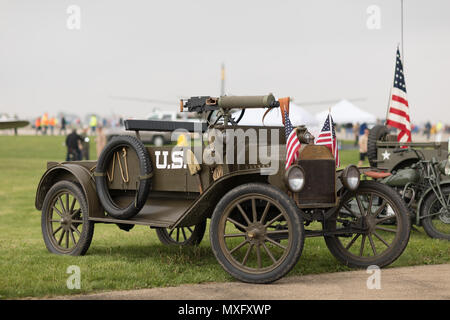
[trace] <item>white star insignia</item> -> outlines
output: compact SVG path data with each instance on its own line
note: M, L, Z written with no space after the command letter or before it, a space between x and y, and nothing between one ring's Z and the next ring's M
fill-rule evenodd
M390 154L386 149L383 154L382 152L383 160L389 160L390 158Z

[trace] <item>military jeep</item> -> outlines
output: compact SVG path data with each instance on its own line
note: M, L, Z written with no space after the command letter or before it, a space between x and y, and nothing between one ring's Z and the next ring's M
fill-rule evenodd
M401 144L397 141L397 135L390 132L387 126L381 125L376 125L369 131L368 144L368 159L371 166L386 171L391 172L408 167L419 161L413 149L420 150L426 160L431 160L433 157L438 160L443 160L447 159L449 151L449 142L413 142ZM402 146L410 147L405 152L393 152Z
M397 259L409 241L410 227L404 202L390 187L374 181L360 181L360 171L354 164L337 171L333 154L325 145L314 145L314 138L303 125L294 129L301 144L296 160L286 170L286 127L240 126L239 122L247 108L281 108L288 113L288 105L282 104L271 95L249 96L195 97L180 101L180 111L201 113L203 121L197 123L172 121L130 120L125 122L126 129L135 132L135 136L122 136L111 139L97 161L49 162L37 189L36 208L42 211L42 231L45 244L49 251L56 254L83 255L89 248L96 223L117 224L121 230L129 230L135 225L144 225L154 229L164 245L198 245L204 236L208 218L211 249L218 261L227 272L240 281L255 283L269 283L282 277L294 267L300 258L306 237L323 237L331 253L345 265L360 268L376 265L383 267ZM145 146L139 138L142 131L156 131L185 133L185 139L178 139L175 146ZM190 141L190 136L199 136L198 140Z

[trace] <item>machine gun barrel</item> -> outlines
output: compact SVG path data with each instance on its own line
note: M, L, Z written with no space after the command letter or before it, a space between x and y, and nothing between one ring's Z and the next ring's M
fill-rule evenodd
M219 107L225 109L246 108L264 108L275 107L276 100L272 94L262 96L223 96L219 98L218 103Z
M192 97L187 100L185 104L181 101L180 107L182 112L186 107L189 112L199 112L197 113L221 109L226 110L235 109L258 108L268 108L279 107L279 103L272 94L261 96L223 96L216 98L208 96Z

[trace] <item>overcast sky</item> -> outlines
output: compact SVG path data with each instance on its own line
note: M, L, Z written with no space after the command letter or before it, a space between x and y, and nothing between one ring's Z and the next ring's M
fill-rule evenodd
M174 109L180 96L220 95L220 64L226 63L226 90L228 94L247 95L274 93L276 97L291 96L298 101L315 101L346 98L367 98L354 104L381 117L386 113L389 91L393 81L396 47L400 40L400 0L254 1L234 0L166 1L56 0L0 0L0 111L25 117L34 117L46 111L52 114L61 111L79 114L93 112L103 115L114 113L129 117L142 117L149 113L156 104L114 100L110 96L130 96L174 101ZM406 84L413 122L448 120L450 105L449 75L450 71L450 0L404 0L404 39ZM379 29L368 29L367 21L375 16L367 11L374 4L380 9ZM80 8L80 29L71 29L75 16L67 11L72 4ZM329 106L321 105L307 109L321 111Z

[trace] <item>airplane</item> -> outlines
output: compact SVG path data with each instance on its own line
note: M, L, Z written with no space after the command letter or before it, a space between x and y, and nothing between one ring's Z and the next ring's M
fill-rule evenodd
M1 114L0 117L0 130L12 129L16 130L20 128L24 127L30 124L30 122L26 120L21 120L16 118L12 118L7 115L8 114Z

